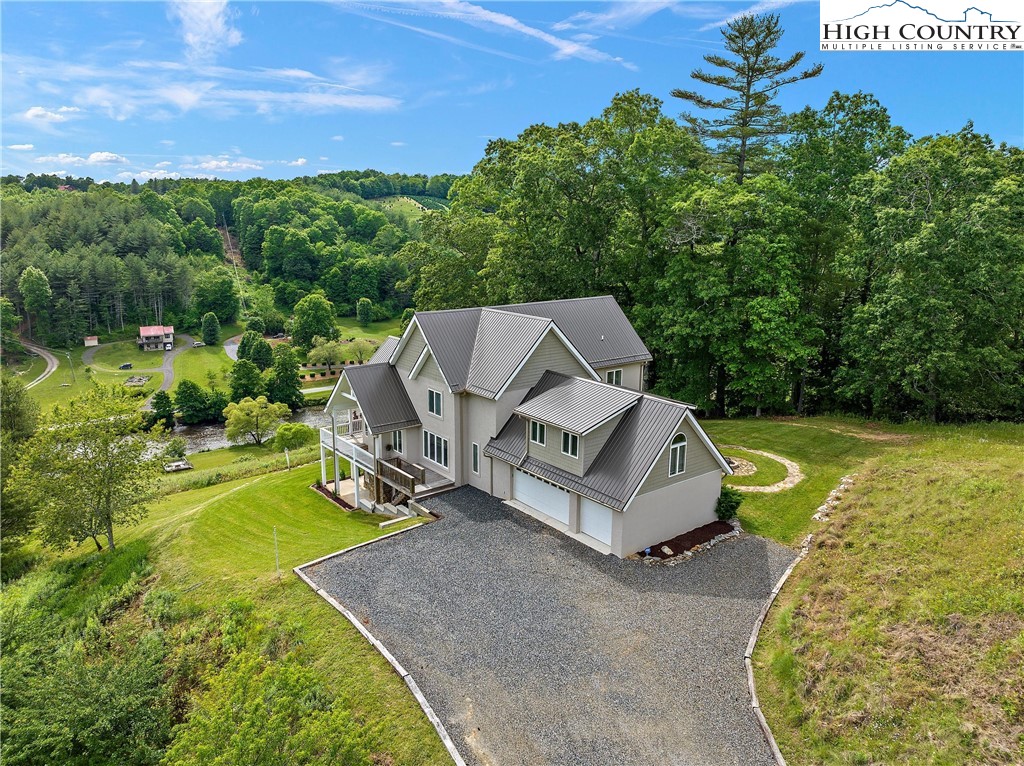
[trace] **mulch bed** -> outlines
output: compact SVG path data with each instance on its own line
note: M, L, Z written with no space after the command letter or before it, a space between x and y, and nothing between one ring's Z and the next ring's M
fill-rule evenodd
M731 524L718 520L697 528L651 547L649 556L661 559L670 557L660 549L665 545L672 551L672 555L678 555L697 546L708 542L715 537L721 534L725 534L734 531Z
M355 508L347 503L339 497L337 497L326 487L315 484L310 486L312 489L325 497L332 502L347 510L356 510Z

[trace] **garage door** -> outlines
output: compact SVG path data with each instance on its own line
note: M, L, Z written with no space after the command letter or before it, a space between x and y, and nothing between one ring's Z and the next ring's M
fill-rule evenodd
M517 469L514 476L513 498L564 524L569 524L569 493L560 488L522 472Z
M580 528L581 532L603 543L610 545L612 537L613 513L612 509L587 498L581 498L580 509Z

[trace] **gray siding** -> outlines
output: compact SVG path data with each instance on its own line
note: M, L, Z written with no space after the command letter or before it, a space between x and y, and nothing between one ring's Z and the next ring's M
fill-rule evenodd
M613 418L607 423L592 431L581 439L581 446L582 470L584 474L597 457L623 416L619 415Z
M679 430L686 435L687 440L684 472L674 477L669 477L670 445L671 439L659 456L650 474L640 487L639 494L650 493L700 475L712 472L721 472L721 467L712 454L705 446L689 423L684 422Z
M603 368L595 368L600 375L603 382L607 382L607 373L611 370L622 369L622 387L638 391L643 391L643 372L645 364L641 362L638 363L624 364Z
M589 378L589 374L583 366L572 354L557 335L550 331L541 342L523 367L509 385L508 391L521 390L520 401L525 392L537 383L545 371L549 370L571 376L581 376Z
M546 433L546 445L542 446L529 441L529 430L527 435L528 454L535 459L539 460L581 477L584 473L583 464L583 437L580 437L580 455L578 459L561 453L561 447L562 429L547 424ZM529 428L529 419L523 418L524 427Z
M496 405L494 401L471 393L465 393L458 396L458 403L462 408L462 425L463 443L460 447L463 464L463 481L485 492L491 492L491 470L495 463L491 459L484 456L483 451L491 439L496 435L495 414ZM478 476L472 472L472 445L475 441L480 447L480 472Z
M425 465L438 472L455 479L460 461L459 438L456 413L457 397L449 392L446 386L420 373L413 381L403 375L403 381L414 408L422 424L422 428L449 440L449 469L446 471L437 464L426 460L422 455L422 430L419 428L407 430L406 459ZM428 412L428 389L439 391L442 397L442 418Z
M444 385L444 378L438 365L433 355L429 355L427 359L424 363L418 375L418 376Z
M426 343L422 333L417 325L413 330L406 345L401 354L396 361L396 366L404 378L406 378L414 366L422 351Z
M613 530L613 553L621 557L634 553L716 520L715 506L721 491L721 472L708 472L698 476L692 476L687 480L638 496L624 512L615 514Z

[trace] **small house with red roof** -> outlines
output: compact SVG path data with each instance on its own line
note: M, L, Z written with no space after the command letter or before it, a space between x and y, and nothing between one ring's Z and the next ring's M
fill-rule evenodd
M140 350L149 351L168 351L173 349L174 335L174 330L173 326L166 326L156 325L154 326L141 326L137 340Z

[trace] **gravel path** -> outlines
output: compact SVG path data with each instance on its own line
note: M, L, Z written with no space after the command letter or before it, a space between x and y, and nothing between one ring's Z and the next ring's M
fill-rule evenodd
M795 552L750 534L719 545L678 567L654 566L598 554L474 489L464 488L423 503L444 516L439 522L340 556L305 570L312 580L351 609L412 673L469 764L645 764L768 766L774 762L750 711L743 662L744 648L761 605Z
M182 333L175 333L175 347L170 351L160 352L163 358L158 366L134 369L133 372L163 372L163 379L159 390L167 391L172 388L174 381L173 361L177 355L191 348L195 340L192 336ZM95 366L94 357L100 348L107 344L101 344L100 346L90 347L83 352L82 359L83 364L87 366ZM155 360L157 352L152 352Z
M739 449L766 457L776 461L785 466L787 470L787 478L770 485L759 486L755 485L734 485L734 489L745 492L764 493L773 493L785 490L794 486L805 478L799 464L776 454L737 445L721 445L727 449Z

